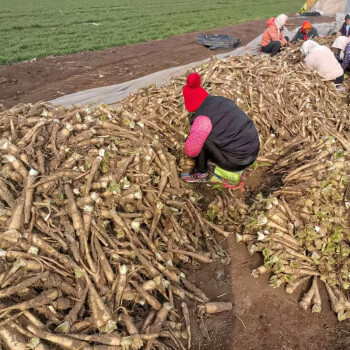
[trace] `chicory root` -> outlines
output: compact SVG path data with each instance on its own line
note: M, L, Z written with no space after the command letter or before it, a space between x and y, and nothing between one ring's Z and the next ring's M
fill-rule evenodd
M125 325L127 330L127 331L131 336L136 335L139 333L137 328L134 323L132 318L125 312L120 316L120 318Z
M310 305L316 290L317 284L317 280L316 275L313 279L312 285L308 292L304 294L303 298L302 299L299 303L299 306L306 311Z
M32 313L28 310L24 310L23 313L23 314L35 327L40 328L44 328L45 326L39 319L38 317L37 317Z
M91 185L96 174L103 158L105 152L101 148L100 153L101 151L101 155L96 158L93 162L91 167L89 175L87 176L86 183L84 190L84 192L86 196L90 193Z
M121 265L119 268L119 274L117 278L117 283L115 299L115 303L116 307L119 307L121 303L122 298L127 282L127 273L128 269L126 265Z
M326 288L328 293L331 304L332 310L336 313L340 313L344 311L344 307L335 295L331 287L326 283L325 284Z
M209 302L204 305L204 309L206 313L211 314L223 312L232 310L232 303L226 302Z
M9 206L12 209L14 209L15 205L15 200L12 194L8 188L6 183L0 177L0 199L5 201Z
M9 326L3 325L4 326L0 326L0 338L1 340L9 350L25 350L27 349L25 340L24 339L21 335Z
M28 325L27 327L28 331L29 331L35 335L43 340L56 344L61 347L68 350L83 350L88 349L90 348L87 342L82 342L84 341L77 340L62 336L63 335L57 335L38 328L32 325Z
M55 173L44 177L39 181L36 183L32 185L32 187L36 187L44 184L64 178L69 179L67 180L77 178L77 177L82 174L76 170L66 169L62 169Z
M319 290L317 282L317 278L315 275L314 280L316 280L315 284L316 284L314 295L312 299L312 305L313 303L312 309L312 313L320 313L321 311L321 299Z
M39 281L48 277L49 273L50 272L45 272L29 278L22 281L18 284L14 286L9 287L5 289L1 289L0 292L0 298L3 298L8 297L19 292L23 289L32 285Z
M94 335L74 334L70 334L66 335L72 338L77 339L82 341L99 343L102 344L114 346L118 346L122 344L122 340L121 336L114 333L106 335Z
M183 277L181 277L181 281L182 283L186 288L188 290L194 294L199 298L205 302L209 302L209 298L205 295L203 291L202 291L198 288L190 281Z
M164 205L161 201L157 202L152 222L150 229L149 235L152 240L154 237L154 233L155 231L161 216Z
M168 173L166 171L162 171L161 178L160 176L159 186L158 197L160 197L164 189L167 184L168 180Z
M1 310L1 315L0 317L2 317L7 313L13 310L22 310L20 311L27 310L33 308L35 308L42 305L48 304L54 300L58 297L58 292L55 288L51 290L46 290L44 291L39 295L30 300L25 301L21 303L6 307Z
M24 179L26 179L28 175L28 171L22 162L14 156L12 155L6 155L4 156L7 161L8 162L12 165L13 169L19 173Z
M24 221L27 225L29 223L31 207L34 190L32 187L32 185L34 182L38 174L38 171L34 169L31 169L26 180L25 189L25 193L24 214Z
M263 265L253 270L252 271L252 276L256 278L265 273L269 271L269 269Z
M149 333L158 333L161 331L162 327L168 316L168 314L172 308L172 305L169 303L164 303L161 309L159 310L153 323L150 327L149 329ZM146 345L145 350L150 350L152 347L154 340L149 340Z
M210 258L211 253L204 253L202 254L198 253L190 252L183 250L179 250L173 249L172 252L176 254L181 254L186 255L194 259L203 263L210 263L214 261Z
M140 286L139 286L137 282L133 281L129 281L129 282L137 291L141 296L142 298L146 300L149 305L156 310L160 310L162 306L161 305L158 300L151 295L151 294L146 291Z
M187 345L188 350L192 349L191 348L191 341L192 343L191 334L191 328L190 321L189 310L187 304L184 302L181 303L182 312L184 317L186 328L188 340L188 347Z
M21 230L21 229L23 222L24 206L25 202L24 195L17 200L17 203L13 211L12 218L11 216L10 222L8 228L10 230L17 230L17 231Z
M104 252L97 238L95 238L95 242L94 243L96 251L99 257L100 266L109 283L113 283L113 282L115 279L115 275Z
M82 296L71 309L69 313L65 316L64 321L63 323L59 325L56 329L56 331L66 333L70 330L72 326L76 321L78 317L78 314L82 308L87 296L88 291L87 287L84 291Z
M288 284L285 289L288 294L292 294L303 282L307 281L310 277L311 276L307 276L305 277L301 277L298 279L289 283Z
M148 329L151 324L153 321L156 315L156 310L152 309L151 309L148 314L144 321L140 330L141 335L142 334L148 332Z
M107 333L112 332L115 328L115 323L112 319L112 316L102 299L95 288L91 280L88 276L86 272L84 272L84 276L87 283L88 291L88 296L91 313L95 323L96 327Z

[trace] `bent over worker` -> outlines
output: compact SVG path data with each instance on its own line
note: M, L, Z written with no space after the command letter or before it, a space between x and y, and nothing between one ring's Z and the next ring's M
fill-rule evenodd
M299 40L305 41L319 36L317 29L311 25L312 24L306 21L304 21L302 27L298 28L298 29L294 37L291 42L293 43Z
M195 166L190 173L185 173L181 174L181 178L188 183L206 181L208 176L208 159L216 164L214 175L210 182L219 182L229 187L240 182L243 175L243 170L255 162L258 155L260 145L258 134L253 122L232 100L219 96L210 96L201 85L201 79L198 73L192 73L187 78L187 83L183 90L183 94L186 108L189 112L193 112L190 118L191 129L190 134L185 143L185 153L188 157L195 158Z
M319 75L323 78L328 80L332 80L336 84L342 84L344 79L344 73L343 69L340 64L335 57L333 53L328 47L320 45L314 41L308 40L302 45L301 50L305 57L305 64L309 67L317 71Z
M283 36L283 29L288 20L288 16L281 14L272 21L272 17L267 23L268 27L263 34L262 39L261 46L261 50L265 53L269 53L273 56L277 55L280 50L283 46L287 45L288 41L288 38Z
M350 35L350 16L348 13L345 17L345 20L342 26L337 34L337 36L344 36L349 37Z
M338 36L332 45L332 49L337 51L335 53L337 59L341 62L341 65L344 71L349 69L350 67L350 38L348 37L342 36Z

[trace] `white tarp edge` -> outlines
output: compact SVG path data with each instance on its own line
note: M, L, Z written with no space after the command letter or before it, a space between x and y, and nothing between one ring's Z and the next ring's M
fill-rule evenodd
M55 104L70 107L73 105L80 105L84 106L98 104L114 104L122 100L132 93L136 93L141 88L153 84L160 86L164 86L170 83L172 78L183 75L189 70L209 60L209 58L182 66L168 69L153 73L146 76L119 84L96 88L91 89L63 96L49 102ZM260 45L262 34L243 47L240 47L228 53L216 55L217 58L221 59L231 55L235 56L239 56L247 54L254 55L259 55ZM324 23L314 24L321 36L330 35L334 29L334 22L330 23ZM290 39L295 35L297 28L292 31L286 30L285 35L289 36Z
M350 0L319 0L311 9L311 11L321 11L323 15L334 15L338 13L349 13L350 11Z

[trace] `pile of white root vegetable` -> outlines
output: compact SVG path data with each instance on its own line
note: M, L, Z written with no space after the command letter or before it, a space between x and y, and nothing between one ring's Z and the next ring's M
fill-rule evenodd
M291 47L275 58L232 57L222 60L213 60L196 69L202 76L204 86L210 93L231 98L253 119L260 133L261 149L257 164L267 182L259 185L261 191L252 202L245 201L250 193L248 185L246 198L230 191L222 193L203 211L203 195L208 187L192 189L179 180L178 173L192 165L191 160L183 158L183 145L189 129L188 118L181 94L186 77L176 79L167 87L150 86L129 97L116 107L76 108L69 109L42 102L18 105L0 113L0 339L7 349L182 349L191 348L190 304L197 303L207 314L229 309L230 305L210 302L206 295L186 277L186 265L208 263L218 259L228 262L217 242L231 233L240 241L246 242L251 253L262 252L265 264L254 270L253 276L272 271L270 283L274 288L284 284L289 294L310 278L310 288L299 303L302 308L320 312L319 280L324 281L334 310L340 320L350 317L350 304L345 293L350 284L349 273L350 235L343 195L348 179L350 110L333 86L298 62L301 58L297 47ZM255 176L251 168L247 176Z
M206 295L191 282L180 268L184 264L209 263L218 258L217 251L222 252L213 234L228 234L212 224L208 225L196 203L198 196L179 181L176 160L162 144L161 138L147 120L133 118L124 111L113 112L101 106L93 110L86 108L65 109L40 102L34 105L22 104L0 114L1 139L0 216L0 254L1 258L0 271L0 339L11 349L31 348L36 349L52 348L52 342L57 348L72 349L167 349L169 344L178 349L191 346L190 316L187 301L195 301L208 314L232 307L232 304L210 303Z

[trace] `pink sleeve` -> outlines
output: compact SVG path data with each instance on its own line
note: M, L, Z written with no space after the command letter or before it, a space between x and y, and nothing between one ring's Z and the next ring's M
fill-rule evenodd
M191 128L190 134L186 141L184 153L189 157L197 157L199 154L204 144L212 129L212 124L210 118L203 115L199 115L194 121Z

